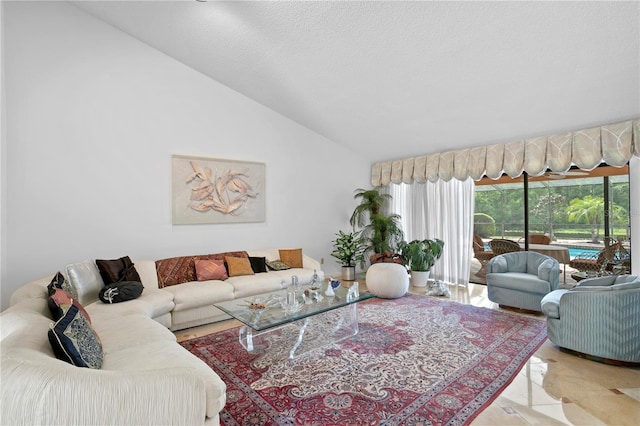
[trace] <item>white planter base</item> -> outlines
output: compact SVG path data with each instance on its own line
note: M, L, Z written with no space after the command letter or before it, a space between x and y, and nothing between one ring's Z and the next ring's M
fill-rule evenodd
M429 278L430 272L431 271L422 272L424 271L411 271L411 275L410 282L411 286L418 287L426 287Z

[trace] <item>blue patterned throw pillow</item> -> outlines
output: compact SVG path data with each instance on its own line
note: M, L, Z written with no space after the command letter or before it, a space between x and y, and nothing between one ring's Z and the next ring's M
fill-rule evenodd
M102 365L103 357L103 352L101 342L90 324L80 312L76 305L71 305L61 318L52 326L48 333L48 337L54 352L57 358L76 366L100 369Z

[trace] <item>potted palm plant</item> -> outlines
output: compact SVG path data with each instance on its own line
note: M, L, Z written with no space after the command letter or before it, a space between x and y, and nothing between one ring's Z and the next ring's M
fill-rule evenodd
M360 232L350 232L346 233L342 231L338 231L337 238L333 241L334 249L330 254L342 264L342 279L350 281L355 279L355 270L356 262L362 262L364 258L363 256L366 246L361 237Z
M415 240L410 242L402 241L399 245L399 250L406 263L407 268L410 270L411 274L410 282L412 286L421 287L425 287L429 278L430 270L443 253L444 241L437 239L426 239L424 240Z
M396 253L396 248L398 244L404 237L400 224L400 216L396 214L383 214L383 208L385 204L392 197L388 194L380 193L379 187L368 190L359 188L355 190L354 199L361 199L361 203L356 207L350 219L350 223L354 228L359 227L362 231L362 238L366 242L365 253L373 253L370 258L371 263L383 261L395 261L398 257Z

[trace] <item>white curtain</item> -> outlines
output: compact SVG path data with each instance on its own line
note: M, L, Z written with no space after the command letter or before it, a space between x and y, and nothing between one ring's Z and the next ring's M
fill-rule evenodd
M439 238L445 242L443 254L431 270L431 277L458 284L467 284L469 280L471 262L473 255L472 242L475 186L472 178L461 181L453 179L447 181L439 180L435 182L414 183L409 185L403 183L389 185L382 190L393 196L390 210L400 215L406 240Z

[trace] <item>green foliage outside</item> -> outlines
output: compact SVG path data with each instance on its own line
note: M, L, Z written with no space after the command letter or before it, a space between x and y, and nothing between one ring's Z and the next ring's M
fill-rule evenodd
M598 243L600 235L600 229L604 221L605 207L604 198L587 195L583 198L573 198L566 210L569 222L582 223L588 224L591 228L591 242ZM628 221L628 214L626 210L617 204L611 203L611 217L616 221L623 221L625 213Z
M474 233L479 235L480 237L485 238L495 235L496 230L495 221L492 217L484 213L474 213Z
M577 240L587 242L599 241L604 233L604 207L602 201L601 208L602 214L598 217L592 217L586 211L594 200L604 200L604 184L594 182L582 184L577 179L564 186L535 187L531 185L529 191L529 227L530 233L551 235L553 239ZM485 191L477 191L475 200L476 222L479 212L495 220L495 232L481 236L485 238L496 238L503 237L517 239L524 238L524 211L523 188L512 185L494 185L495 190ZM612 204L611 228L610 235L615 238L626 237L629 223L629 182L617 182L611 184L609 193ZM592 201L574 201L574 210L570 210L570 202L575 199ZM575 209L574 215L570 216Z

